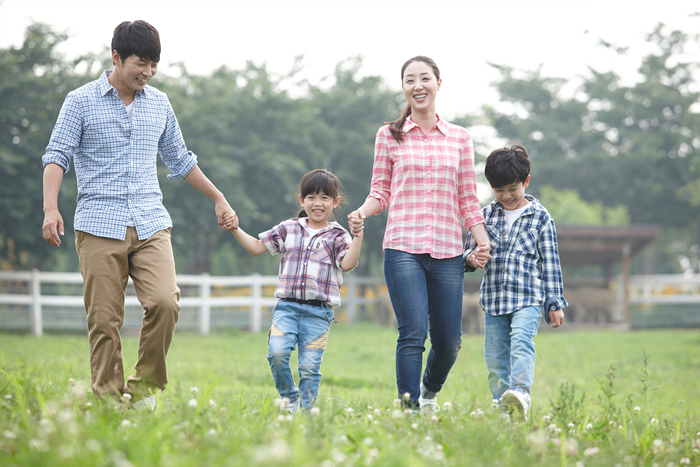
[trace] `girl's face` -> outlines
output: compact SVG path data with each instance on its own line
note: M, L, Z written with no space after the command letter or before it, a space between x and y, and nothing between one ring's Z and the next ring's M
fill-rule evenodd
M299 195L299 201L301 206L308 215L307 222L308 227L314 229L320 229L328 226L328 219L332 213L334 208L336 208L340 202L340 197L334 198L322 192L318 192L314 194L308 194L303 198Z
M437 78L431 66L424 62L420 61L414 61L407 66L404 72L402 87L407 101L411 106L412 112L427 113L435 114L435 101L437 92L440 88L441 80Z

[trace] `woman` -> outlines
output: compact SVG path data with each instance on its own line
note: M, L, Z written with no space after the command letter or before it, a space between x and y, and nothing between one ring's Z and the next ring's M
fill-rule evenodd
M365 217L379 214L391 204L384 240L384 273L399 330L396 354L396 372L398 392L407 407L424 411L438 411L436 396L442 387L461 347L461 328L463 284L462 238L460 216L483 250L488 251L489 243L477 196L472 143L468 130L442 120L436 112L436 95L442 83L437 65L428 57L418 56L406 61L401 70L402 86L407 103L399 118L378 130L375 143L374 163L370 194L360 208L349 215L350 232L360 231ZM429 325L431 345L424 374L421 381L422 360Z

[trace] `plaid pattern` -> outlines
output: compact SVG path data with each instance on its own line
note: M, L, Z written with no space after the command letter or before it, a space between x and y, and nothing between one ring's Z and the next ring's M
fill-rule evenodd
M49 163L58 164L67 173L72 157L75 165L78 189L74 229L97 236L121 240L125 239L128 216L132 214L139 240L147 239L156 232L172 226L171 218L162 203L162 196L157 177L157 153L173 173L167 177L174 180L183 179L197 163L197 157L186 148L177 120L166 95L149 86L135 94L133 116L130 121L125 107L116 90L107 80L112 70L106 70L98 80L87 84L67 95L42 161L44 166Z
M404 141L400 144L395 141L387 126L380 128L376 136L374 162L370 196L379 200L382 211L391 205L384 238L383 247L415 254L427 253L434 258L443 259L458 256L462 253L462 235L460 214L466 228L483 222L479 201L476 195L476 182L472 139L467 130L438 118L438 124L426 135L409 117L404 126Z
M310 237L305 218L293 218L282 223L258 235L271 254L283 253L279 271L279 279L275 292L276 298L294 298L304 300L319 300L334 306L340 305L340 291L343 281L342 270L340 262L349 249L351 238L348 232L336 222L330 222L330 226Z
M507 228L503 206L496 200L483 209L486 226L491 242L491 258L485 268L485 273L480 290L480 303L485 312L493 316L512 313L528 306L542 307L547 299L553 298L557 301L550 306L550 310L562 309L569 305L563 296L563 283L557 241L555 224L548 212L533 196L525 194L530 204L512 226L510 233L506 232ZM471 234L467 238L464 256L468 256L477 245ZM465 272L472 272L476 269L468 267L465 261Z

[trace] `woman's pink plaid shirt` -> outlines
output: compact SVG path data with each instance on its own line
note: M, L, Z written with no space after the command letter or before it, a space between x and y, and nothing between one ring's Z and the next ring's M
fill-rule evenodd
M381 127L376 136L374 162L370 196L379 200L382 211L391 205L384 238L383 247L415 254L427 253L436 260L462 255L462 224L467 228L484 222L476 192L473 143L467 130L442 120L438 117L438 124L426 135L409 117L404 126L404 141L399 144L392 137L388 126Z

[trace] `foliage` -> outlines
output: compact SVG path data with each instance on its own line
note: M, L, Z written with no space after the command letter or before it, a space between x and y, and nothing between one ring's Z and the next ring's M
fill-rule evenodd
M439 398L442 409L435 417L408 415L394 406L393 368L395 331L384 328L334 326L324 362L318 415L287 418L275 408L276 397L266 358L265 334L232 333L206 337L177 333L169 357L170 386L159 396L156 414L128 409L117 403L96 401L90 393L87 338L44 336L39 346L35 337L4 335L0 342L0 465L190 466L207 465L255 466L360 465L402 466L469 465L481 466L562 465L699 465L700 402L693 393L700 382L697 353L688 352L698 338L694 332L672 331L633 333L597 332L543 332L537 337L538 363L533 390L533 406L527 421L509 421L491 406L478 336L465 336L462 352ZM619 402L643 397L637 383L641 347L654 347L653 363L649 359L647 382L662 389L649 395L648 406L629 406ZM607 403L578 395L599 391L595 380L611 365L615 366L614 414L607 410ZM123 339L127 367L136 360L137 337Z
M654 50L643 59L639 69L640 81L634 84L624 84L622 78L613 72L603 72L591 69L589 75L581 78L581 85L571 93L569 81L543 76L540 69L522 72L506 66L493 65L502 75L497 85L502 102L485 110L501 137L525 144L532 157L532 189L536 196L545 184L561 190L574 190L585 201L610 207L625 206L633 223L659 223L665 226L690 229L694 237L691 243L685 245L686 250L700 243L700 220L698 216L697 182L700 171L698 155L700 148L700 114L697 110L697 61L686 59L685 50L695 39L681 31L669 31L660 24L647 37Z
M629 215L625 206L606 207L600 202L587 202L582 200L576 191L567 189L558 189L550 185L546 185L540 188L538 201L550 212L557 225L629 225Z

